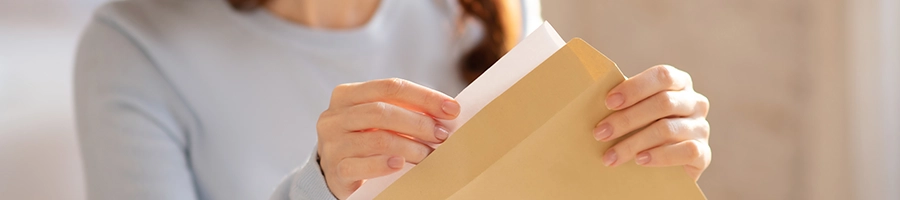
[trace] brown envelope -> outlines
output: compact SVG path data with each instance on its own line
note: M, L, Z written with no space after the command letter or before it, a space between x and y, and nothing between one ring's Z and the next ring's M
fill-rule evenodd
M601 158L603 152L615 142L596 142L592 135L592 130L599 121L611 113L604 105L607 92L626 79L615 64L581 39L575 38L482 109L428 157L381 193L376 199L658 199L691 200L706 199L696 184L680 166L663 168L641 167L632 162L613 168L603 166Z

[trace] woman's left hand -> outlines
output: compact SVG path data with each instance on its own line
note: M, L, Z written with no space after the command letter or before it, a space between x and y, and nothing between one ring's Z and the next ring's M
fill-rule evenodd
M599 141L610 141L634 131L640 130L631 136L622 140L603 154L603 162L608 166L618 166L633 159L638 165L658 167L667 166L683 166L689 175L696 181L711 162L711 152L708 142L710 127L706 118L709 108L709 101L705 96L693 91L691 76L687 73L667 65L660 65L651 68L621 83L608 93L606 105L609 109L617 111L601 121L594 130L594 137Z

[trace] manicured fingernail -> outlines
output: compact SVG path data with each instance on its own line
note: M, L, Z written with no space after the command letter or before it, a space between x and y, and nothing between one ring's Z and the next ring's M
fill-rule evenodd
M636 158L636 163L639 165L644 165L650 162L650 157L649 153L645 152L642 152L641 154L640 152Z
M403 164L404 161L402 157L399 157L395 156L388 159L388 166L391 168L397 169L402 168Z
M594 136L597 141L605 140L609 138L612 134L612 126L607 123L603 123L599 126L597 126L594 130Z
M460 111L460 107L459 104L453 101L447 100L445 100L442 105L442 110L447 114L452 116L456 116L458 115Z
M614 150L608 150L603 157L603 161L604 165L608 167L615 163L617 159L617 156Z
M620 93L616 93L609 96L606 101L606 105L608 109L615 109L622 105L624 102L625 101L624 97L625 96Z
M436 125L435 128L435 133L434 133L436 138L442 141L446 140L449 136L449 133L447 129L441 125Z

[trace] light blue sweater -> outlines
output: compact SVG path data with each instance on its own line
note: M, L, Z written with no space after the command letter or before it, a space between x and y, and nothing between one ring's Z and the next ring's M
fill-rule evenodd
M327 108L331 90L337 84L392 77L400 77L454 95L464 87L457 70L457 62L481 37L481 28L477 22L469 20L463 33L457 31L456 21L461 13L454 0L411 1L383 0L371 21L362 27L351 30L315 30L281 20L263 9L247 13L233 12L224 0L143 0L111 3L100 8L86 29L78 49L75 70L75 100L80 143L86 171L88 199L158 199L177 200L200 199L332 199L316 160L316 122L319 114ZM539 17L526 18L532 24L539 24ZM537 12L525 12L532 16L539 16Z

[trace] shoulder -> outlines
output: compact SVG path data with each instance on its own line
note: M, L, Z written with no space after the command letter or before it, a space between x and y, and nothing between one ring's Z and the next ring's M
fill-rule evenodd
M82 33L80 45L85 47L78 51L89 51L93 48L114 45L120 48L133 48L137 50L157 67L168 73L181 73L187 64L208 55L211 49L216 50L229 49L229 45L235 45L234 41L239 41L248 35L247 28L238 24L240 14L229 6L225 0L129 0L110 2L98 8L95 12L90 23ZM114 40L106 40L97 37L107 37L111 35L122 39Z
M96 10L94 16L94 20L104 23L108 23L112 25L133 28L149 28L189 23L195 23L201 20L215 19L216 15L222 15L224 10L220 7L226 6L224 1L206 0L129 0L125 1L115 1L107 3Z
M224 0L129 0L125 1L116 1L105 4L96 10L91 23L110 27L128 38L138 46L149 45L163 47L167 45L176 45L186 41L195 41L211 33L221 32L223 28L233 27L234 12ZM84 33L88 34L89 30Z

